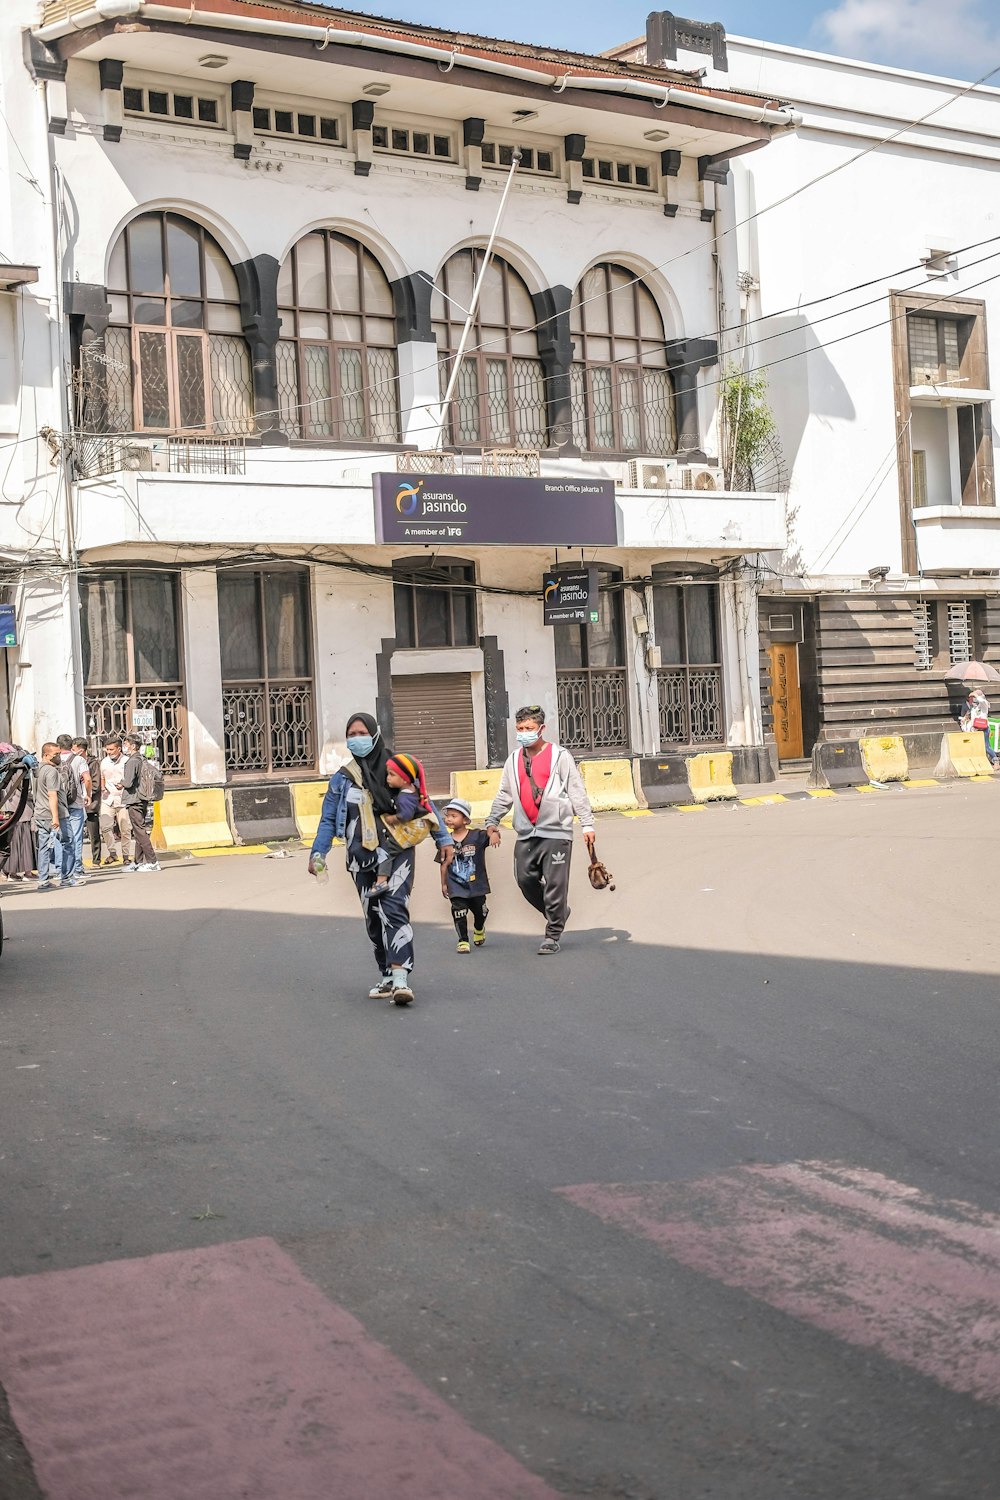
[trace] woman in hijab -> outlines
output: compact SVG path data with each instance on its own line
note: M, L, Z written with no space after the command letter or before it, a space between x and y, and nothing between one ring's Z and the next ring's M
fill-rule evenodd
M395 811L394 796L386 781L387 764L393 753L385 743L378 722L369 714L352 714L346 729L346 747L352 758L331 777L307 869L315 876L324 865L335 837L345 840L347 868L355 883L381 979L369 992L370 998L388 998L392 1005L408 1006L414 998L410 978L414 962L413 935L408 906L415 868L415 849L403 849L391 859L387 885L378 898L371 900L371 889L378 877L378 817ZM434 836L446 865L453 851L453 841L440 818Z

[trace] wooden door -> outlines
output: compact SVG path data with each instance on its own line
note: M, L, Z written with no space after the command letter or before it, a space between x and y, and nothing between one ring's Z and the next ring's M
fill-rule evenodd
M439 797L450 792L450 775L453 770L470 770L476 768L476 750L472 682L469 674L398 675L392 679L394 726L392 743L396 750L414 755L423 762L430 795Z
M803 758L803 735L798 650L797 644L778 643L770 646L771 686L775 736L779 761Z

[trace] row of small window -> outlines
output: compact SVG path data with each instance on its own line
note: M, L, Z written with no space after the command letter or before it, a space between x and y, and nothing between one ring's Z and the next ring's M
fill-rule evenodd
M613 160L601 158L585 158L581 161L583 178L605 183L648 189L653 186L652 173L650 167L625 160Z
M123 104L125 112L216 126L220 125L220 104L218 99L171 91L129 86L123 88Z
M982 602L937 600L932 602L913 602L915 664L919 671L939 670L975 658L982 639Z
M219 99L128 85L123 91L125 112L218 127L221 123ZM252 112L255 132L338 145L343 144L341 121L337 116L268 106L254 106ZM372 148L431 159L454 161L456 154L452 135L392 125L377 124L372 127ZM520 152L519 170L554 176L558 167L555 152L529 146L495 142L482 143L482 164L503 169L512 166L515 150ZM654 186L651 167L630 161L595 157L582 159L583 178L597 182L644 189Z

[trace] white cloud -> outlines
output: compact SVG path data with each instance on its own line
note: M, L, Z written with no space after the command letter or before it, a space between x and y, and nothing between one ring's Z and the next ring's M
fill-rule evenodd
M888 65L967 78L980 77L992 63L1000 65L1000 29L993 0L950 0L946 6L939 0L839 0L838 4L818 16L815 29L819 43L836 53ZM988 81L995 86L1000 84L999 75Z

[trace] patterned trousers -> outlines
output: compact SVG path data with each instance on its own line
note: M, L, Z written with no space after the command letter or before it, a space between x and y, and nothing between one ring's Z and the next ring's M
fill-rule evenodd
M394 856L388 871L388 888L379 899L371 900L369 896L372 885L380 873L376 865L352 871L362 905L367 931L380 973L387 974L391 968L396 967L412 971L414 963L413 931L409 914L409 901L415 870L414 850L405 850Z

